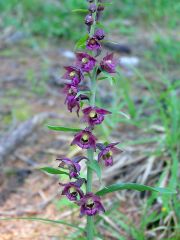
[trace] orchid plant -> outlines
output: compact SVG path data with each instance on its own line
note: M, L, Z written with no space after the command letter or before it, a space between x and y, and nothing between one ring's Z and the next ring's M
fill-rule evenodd
M49 126L50 130L76 132L70 145L76 145L87 152L87 156L77 156L71 159L64 156L60 156L56 159L59 161L59 169L48 168L43 168L44 171L54 174L64 174L68 176L70 181L66 183L60 183L62 190L62 195L65 195L68 200L73 202L79 207L80 217L87 216L87 224L85 229L85 233L88 240L92 240L95 236L94 221L95 216L105 212L105 207L100 197L110 192L118 191L124 189L132 189L140 191L148 190L163 193L171 193L171 191L167 189L156 187L151 187L134 183L117 183L110 186L107 186L96 192L94 191L93 184L93 172L98 173L103 163L107 167L111 167L113 164L113 155L117 152L123 152L118 147L119 142L111 143L104 143L98 142L98 140L94 133L96 126L102 124L104 120L111 112L96 105L96 99L97 85L103 73L108 77L112 77L116 73L117 61L111 53L101 57L102 51L102 41L104 41L105 35L104 30L99 27L102 14L107 4L102 1L104 0L88 0L88 13L85 18L85 22L88 34L79 41L78 46L83 50L76 52L76 60L74 66L65 66L65 73L63 77L65 80L65 87L64 91L66 95L65 102L67 108L71 113L74 109L77 113L77 117L81 118L86 125L84 129L71 128L56 126ZM81 178L81 165L82 161L85 161L87 166L87 174L86 178ZM85 185L86 192L83 190Z

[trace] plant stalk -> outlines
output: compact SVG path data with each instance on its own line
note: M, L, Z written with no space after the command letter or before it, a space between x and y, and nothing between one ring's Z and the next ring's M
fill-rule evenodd
M94 238L94 217L92 216L87 216L87 224L86 228L87 232L87 240L93 240ZM90 105L93 106L95 105L96 89L96 72L97 74L96 68L93 73L93 75L91 79L91 92L90 101ZM87 183L86 192L92 192L92 184L93 170L91 168L87 166ZM92 149L88 149L87 152L88 157L89 161L93 161L94 159L94 150Z
M96 67L93 73L92 78L90 75L90 84L91 92L90 101L90 105L93 106L95 105L96 91L97 70ZM87 234L87 240L93 240L94 238L94 217L92 216L87 216L87 224L86 228ZM89 167L87 165L87 183L86 192L92 192L92 184L93 170ZM87 152L87 154L89 161L93 161L94 159L94 150L92 149L88 149ZM94 33L96 24L96 21L94 21L94 23L92 27L91 26L90 36L92 37ZM96 13L93 14L94 20L96 17ZM96 6L98 2L97 0L96 0L95 1Z

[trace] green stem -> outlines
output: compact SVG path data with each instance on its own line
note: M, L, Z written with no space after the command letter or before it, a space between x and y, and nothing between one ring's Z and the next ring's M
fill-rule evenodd
M94 238L94 220L93 216L87 216L87 228L86 226L87 232L87 240L93 240ZM96 89L96 68L93 73L93 75L91 79L91 90L90 105L93 106L95 105ZM92 184L93 170L89 167L87 167L87 183L86 192L92 192ZM93 161L94 159L94 150L92 149L88 149L87 152L88 157L89 161Z
M90 105L93 106L95 105L96 91L96 76L97 70L95 67L92 77L90 77L91 87ZM87 240L93 240L94 238L94 217L92 216L87 216L87 224L86 228L87 232ZM86 192L92 192L92 184L93 170L89 167L87 167L87 183ZM92 149L88 149L87 152L88 157L89 161L93 161L94 159L94 150ZM96 25L96 21L95 21L94 22L93 26L91 28L90 36L92 37L94 34L95 29ZM96 13L93 14L94 20L95 20L96 17ZM97 0L95 0L95 4L97 5Z

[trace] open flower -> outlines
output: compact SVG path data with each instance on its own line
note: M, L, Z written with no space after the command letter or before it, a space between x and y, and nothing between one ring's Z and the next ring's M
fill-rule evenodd
M77 115L79 116L80 105L79 98L76 98L74 95L68 94L65 100L65 104L67 104L67 107L70 112L72 112L73 108L76 108Z
M118 142L115 143L112 143L105 146L106 145L101 144L97 144L97 147L101 150L99 154L98 155L98 161L103 160L105 162L105 166L112 166L113 164L113 153L118 152L118 151L121 152L123 151L115 147L115 146L120 143Z
M76 95L78 92L78 87L76 85L70 84L66 84L65 88L64 89L64 93L68 94L66 95L71 95L76 96Z
M105 212L105 210L101 202L100 197L97 196L90 192L85 195L79 200L77 204L81 207L80 212L80 214L81 216L86 215L91 216L95 215L100 212Z
M86 129L81 131L75 135L73 140L71 144L72 145L78 145L80 148L85 149L94 148L92 149L96 150L96 139L94 135L92 134L90 130Z
M79 188L82 186L78 186L80 185L76 183L78 182L70 182L66 184L61 184L60 182L60 185L64 186L64 188L62 192L62 195L66 195L67 198L71 201L77 201L82 198L84 194L83 195L83 191Z
M81 69L80 69L76 67L70 66L64 67L66 70L66 72L63 77L66 79L71 80L73 85L78 85L84 78L83 74L82 73Z
M104 119L104 117L106 114L110 114L112 113L104 109L96 107L92 107L90 106L82 110L84 114L84 117L83 117L86 122L91 126L97 125L102 123Z
M101 46L98 40L94 37L90 38L87 40L86 46L88 50L92 50L93 51L98 50L102 47Z
M79 175L81 168L80 164L77 162L68 158L63 158L59 157L56 159L60 161L59 167L64 169L68 169L69 171L69 177L72 178L77 178Z
M71 159L64 157L58 157L56 160L60 161L59 167L64 169L68 169L69 171L69 177L72 178L76 178L78 177L80 173L81 167L79 163L81 160L86 159L87 159L86 157L82 156L78 156Z
M77 61L77 65L81 68L83 72L90 72L94 67L96 63L96 59L88 54L86 53L76 53Z
M115 69L117 64L116 60L113 59L113 53L111 53L104 57L100 64L100 65L102 69L103 70L109 73L115 73L116 71Z

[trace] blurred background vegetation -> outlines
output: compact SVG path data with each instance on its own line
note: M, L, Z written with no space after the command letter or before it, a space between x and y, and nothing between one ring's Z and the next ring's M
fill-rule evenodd
M113 114L98 131L108 138L114 129L122 128L122 147L128 146L134 149L140 147L145 157L145 162L149 162L150 156L155 158L147 177L147 183L154 185L161 185L180 190L179 175L180 131L180 74L179 70L180 58L180 34L179 30L180 18L180 0L114 0L106 9L103 24L109 40L127 44L132 50L132 55L139 59L140 65L130 68L130 75L126 75L120 71L117 76L118 81L114 82L110 79L112 89L110 98L111 102L99 100L99 104L108 106L114 114L120 110L125 111L131 118L120 118ZM30 65L24 69L26 85L23 85L23 92L19 86L7 87L0 100L3 105L9 105L12 111L10 116L5 116L1 119L5 127L0 126L4 132L11 126L15 119L19 122L24 121L35 113L29 103L32 98L39 99L46 98L47 90L49 86L49 71L51 60L45 54L46 50L51 51L52 46L58 49L58 44L63 45L72 49L75 42L79 40L87 30L83 24L84 14L72 12L75 9L86 8L87 4L85 0L0 0L0 30L6 33L10 27L15 32L21 32L28 36L19 46L13 45L0 51L0 57L6 57L15 61L16 56L21 57L21 52L24 47L35 50L40 57L37 75L37 69ZM128 213L123 213L123 206L119 207L122 212L118 211L120 201L115 199L112 211L107 212L106 218L98 218L99 226L105 231L111 232L114 238L121 240L127 239L140 240L153 239L180 240L180 207L179 196L157 198L157 194L153 194L144 198L140 196L137 205L138 225ZM54 203L60 210L65 203L69 208L68 202L63 199ZM68 239L80 239L78 233L72 235ZM131 174L132 169L125 169L126 175ZM139 169L138 162L133 165L133 169ZM141 176L137 176L136 181L142 181ZM118 228L120 228L123 236L119 236ZM159 169L157 169L158 162L162 162ZM57 71L62 72L62 65ZM144 171L148 170L145 165ZM25 62L24 57L21 62Z
M72 12L73 9L86 7L86 1L82 1L70 0L66 1L64 0L60 1L52 0L20 0L22 1L14 0L1 0L0 3L1 23L0 27L9 26L13 26L19 29L22 29L36 35L39 35L49 37L56 36L76 40L79 38L79 30L82 29L82 18L77 14ZM153 25L159 25L167 28L174 29L178 28L180 8L180 2L176 0L171 1L167 0L157 0L159 1L143 0L138 1L132 0L123 0L125 1L113 0L105 14L105 18L108 23L106 26L108 30L116 29L123 34L134 32L139 25L149 28ZM130 29L124 26L124 21L122 21L128 19L133 19L134 25L130 27Z

